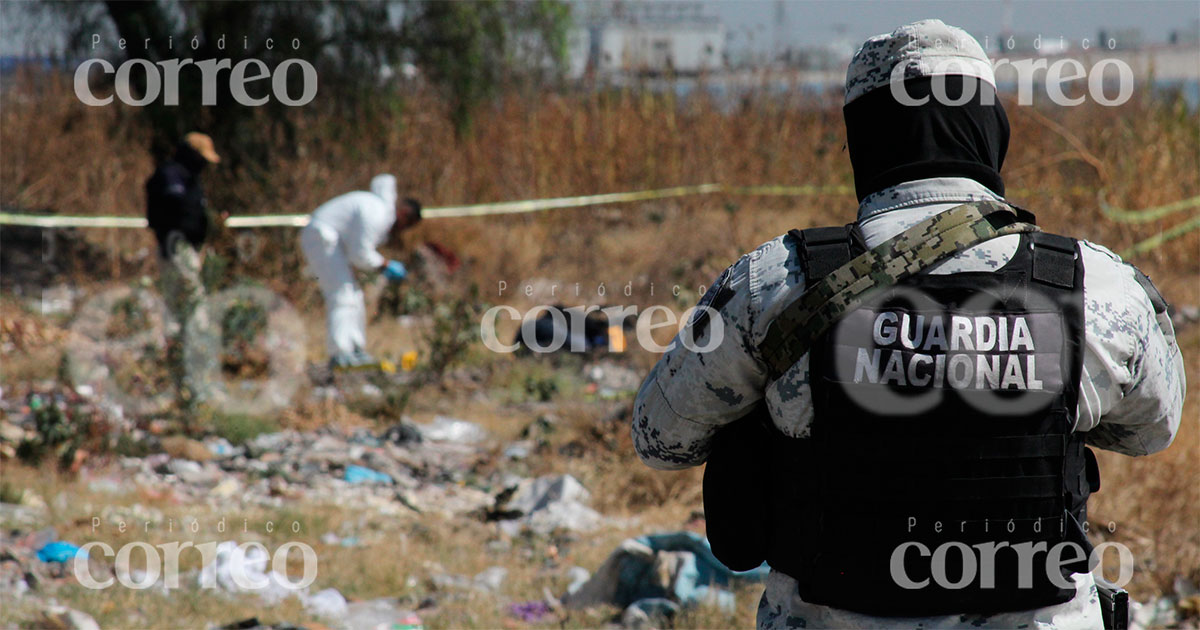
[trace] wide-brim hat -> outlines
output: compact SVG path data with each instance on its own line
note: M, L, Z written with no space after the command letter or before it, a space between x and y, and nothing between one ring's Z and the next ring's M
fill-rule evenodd
M201 155L204 159L210 163L216 164L222 161L216 152L214 143L210 136L197 132L190 132L184 136L184 143Z

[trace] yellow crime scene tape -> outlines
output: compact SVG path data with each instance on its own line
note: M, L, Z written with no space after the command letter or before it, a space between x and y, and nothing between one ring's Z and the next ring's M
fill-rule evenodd
M10 225L49 228L87 227L92 228L144 228L148 227L146 219L133 217L95 217L52 215L35 215L0 212L0 225Z
M427 208L422 213L424 218L453 218L525 213L562 209L720 193L751 196L805 196L854 194L853 188L845 185L810 185L788 186L777 185L727 186L716 182L696 185L591 195ZM9 225L48 228L148 228L147 219L136 217L103 217L25 214L0 212L0 225ZM1112 208L1104 199L1104 190L1098 192L1098 200L1102 214L1112 221L1124 223L1144 223L1164 218L1177 212L1200 207L1200 196L1137 211ZM270 215L230 217L223 222L225 226L235 229L275 227L304 227L309 221L309 214ZM1141 241L1119 253L1125 258L1151 251L1165 242L1200 228L1200 214L1180 224ZM1017 190L1018 194L1036 192Z

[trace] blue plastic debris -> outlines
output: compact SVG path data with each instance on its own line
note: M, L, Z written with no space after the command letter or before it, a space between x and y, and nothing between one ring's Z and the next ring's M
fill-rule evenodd
M574 584L562 600L569 609L605 603L628 609L632 606L635 610L626 612L646 618L670 616L673 610L663 602L685 606L710 601L726 611L735 608L734 594L730 588L734 582L756 582L765 580L770 568L765 564L751 571L735 572L722 565L712 553L708 541L698 533L683 531L647 535L624 541L605 561L587 581ZM673 573L665 579L656 568L656 559L660 553L675 553Z
M376 471L362 466L352 465L346 467L344 474L344 480L350 483L371 483L375 482L382 483L392 483L392 478L388 474Z
M35 553L40 561L49 563L54 562L64 563L70 560L80 552L80 547L71 543L63 541L56 541L46 544Z

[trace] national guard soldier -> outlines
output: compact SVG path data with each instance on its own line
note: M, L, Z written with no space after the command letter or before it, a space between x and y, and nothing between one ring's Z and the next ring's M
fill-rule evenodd
M763 435L740 465L754 469L733 500L756 497L731 519L752 551L734 562L752 565L764 559L773 567L758 609L758 628L952 628L1100 628L1102 614L1085 531L1087 495L1100 486L1095 459L1086 445L1140 457L1168 447L1179 427L1184 391L1183 365L1163 300L1144 275L1102 246L1038 231L1030 214L1005 202L1001 169L1010 133L989 60L976 39L937 20L924 20L867 40L848 67L844 113L859 208L855 224L790 232L743 256L716 280L682 334L694 337L691 344L676 343L660 360L637 393L632 431L638 455L650 466L668 471L708 463L704 496L714 552L718 552L708 479L732 429L763 408Z

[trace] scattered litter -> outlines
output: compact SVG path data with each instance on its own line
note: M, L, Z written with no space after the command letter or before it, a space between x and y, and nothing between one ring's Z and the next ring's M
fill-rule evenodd
M590 501L590 494L579 481L569 475L539 477L535 479L522 481L505 501L498 499L494 512L511 518L501 523L502 529L510 535L515 535L523 526L539 534L548 534L556 530L577 531L590 531L599 526L605 518L586 504Z
M40 312L44 316L68 314L72 312L75 300L80 291L67 285L58 285L53 287L41 289Z
M255 617L250 618L230 623L220 627L216 630L315 630L314 626L298 626L284 622L273 624L264 624Z
M57 605L52 605L42 611L40 621L36 627L48 630L100 630L99 624L89 615L80 611Z
M229 441L224 438L218 437L210 437L204 441L204 444L214 458L219 459L224 459L242 454L245 450L232 445Z
M440 441L464 444L476 444L487 440L489 436L486 430L474 423L444 416L435 416L433 422L420 428L421 433L425 439L432 441Z
M511 508L525 514L531 514L539 510L543 510L555 503L562 502L573 502L586 503L590 501L590 494L577 479L570 475L545 476L523 482L507 505Z
M1165 596L1146 603L1131 603L1130 612L1131 620L1130 627L1139 628L1159 628L1174 627L1179 620L1174 598L1170 596Z
M580 608L607 603L628 609L639 603L634 612L626 611L632 624L658 624L661 620L655 615L675 614L659 602L638 603L644 600L664 599L683 606L701 603L711 603L729 611L734 605L733 593L723 588L736 579L758 581L765 579L768 570L765 565L751 571L738 573L729 570L714 557L706 539L692 532L676 532L643 536L623 541L587 581L568 591L561 600L569 608Z
M25 439L26 433L24 429L16 425L6 421L0 421L0 440L13 443L18 443Z
M680 605L668 599L659 597L651 597L638 600L629 605L623 612L621 618L622 627L629 630L646 630L654 628L669 628L673 626L673 620L680 610Z
M533 447L532 441L523 441L519 442L514 442L505 448L503 455L506 459L517 460L523 460L529 457Z
M569 582L567 589L567 593L574 593L590 579L591 573L586 569L575 565L568 570L567 575Z
M359 538L352 536L341 537L333 532L327 532L321 536L321 542L327 545L335 545L345 547L355 547L361 544Z
M340 627L346 630L380 629L393 630L424 630L423 622L415 612L403 608L393 599L384 598L348 604L345 611L340 620Z
M453 575L439 572L435 573L430 576L430 581L434 588L438 590L470 590L474 588L473 582L465 577L460 575Z
M336 588L327 588L311 596L301 597L306 610L315 615L331 618L343 615L347 609L347 600Z
M242 489L242 484L234 477L227 477L210 490L210 496L222 499L228 499L240 493Z
M552 616L554 611L545 601L539 600L525 602L510 604L508 607L508 614L527 623L538 623Z
M545 463L513 464L562 447L571 438L552 414L530 421L517 441L495 446L486 430L472 422L438 415L428 426L402 419L384 431L326 426L315 430L263 433L236 447L220 436L197 440L180 436L165 437L174 426L163 419L123 428L141 455L105 455L109 468L87 468L80 474L90 494L134 496L147 504L121 505L110 496L85 509L108 531L121 524L160 531L187 526L188 519L171 521L175 506L224 506L230 502L276 509L291 502L334 505L345 513L409 519L403 531L416 531L419 513L499 521L496 535L475 541L481 552L506 560L475 575L431 574L434 587L448 591L444 599L488 594L508 617L506 624L547 622L562 615L562 607L549 591L541 599L512 603L500 596L532 597L509 575L517 563L529 561L529 541L545 550L545 563L554 572L573 556L555 547L585 537L569 535L615 522L590 508L591 493L570 474L522 478ZM766 568L735 574L719 564L701 536L680 531L625 540L593 573L579 566L565 570L563 607L578 608L604 604L622 607L621 622L631 628L665 627L677 622L680 609L702 603L733 606L732 581L763 579ZM325 618L329 627L352 629L421 630L425 604L391 599L350 602L334 587L310 594L269 571L270 557L260 548L220 542L213 562L188 574L182 588L211 585L226 593L246 593L261 598L264 608L294 595L308 614ZM0 518L10 525L0 533L0 593L39 602L27 610L36 614L44 604L39 598L72 581L70 561L80 550L51 527L36 529L71 506L72 497L66 491L43 498L27 487L5 491ZM1159 627L1187 624L1200 612L1200 588L1180 577L1171 592L1132 607L1135 626ZM78 389L0 399L0 447L12 446L36 434L29 413L91 393ZM346 547L373 545L392 532L369 524L344 523L319 536L323 545ZM94 619L81 612L54 605L26 625L74 630L99 628ZM298 627L284 622L268 624L251 617L222 627L231 629L286 630ZM92 556L92 576L112 575L111 561ZM239 563L248 581L266 585L263 589L246 589L231 578ZM623 405L604 423L627 424L630 405ZM419 592L423 576L405 579L404 593ZM597 380L618 375L606 366ZM146 454L161 444L164 451ZM335 560L340 550L327 549Z
M199 585L204 588L211 588L215 586L229 593L239 593L250 592L257 593L266 604L275 604L293 594L301 595L305 594L306 589L296 589L290 586L287 578L267 571L270 556L262 546L241 546L235 541L223 541L217 545L216 556L212 562L201 569L198 578ZM246 588L249 584L260 588Z
M508 569L498 566L494 566L486 569L475 576L473 580L476 587L492 593L499 593L506 580L508 573Z
M350 465L346 467L344 474L344 480L350 483L393 483L393 478L385 473L379 472L362 466Z
M166 471L173 474L185 483L198 486L207 487L215 486L221 480L222 472L214 466L199 463L193 460L176 458L169 461L166 466ZM207 448L204 453L208 453Z
M37 558L43 562L51 562L64 563L75 557L80 551L80 547L69 542L61 541L55 541L42 546L37 552Z
M381 439L398 445L413 444L420 444L423 439L421 429L409 421L402 419L400 422L390 427L381 435Z

